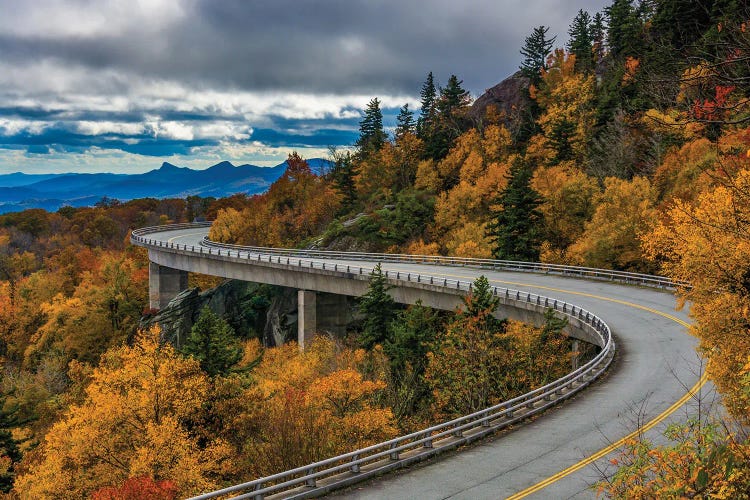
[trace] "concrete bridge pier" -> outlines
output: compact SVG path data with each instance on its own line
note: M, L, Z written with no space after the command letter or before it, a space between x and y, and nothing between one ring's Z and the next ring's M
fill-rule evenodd
M348 297L344 295L304 290L298 290L298 343L301 351L310 345L316 333L324 332L336 335L345 335L347 325L352 319L352 308Z
M150 261L149 266L149 298L150 308L155 309L160 309L164 307L179 293L188 288L188 272L160 265Z
M303 350L312 343L313 338L317 329L317 297L316 292L307 290L298 290L298 341L299 349Z

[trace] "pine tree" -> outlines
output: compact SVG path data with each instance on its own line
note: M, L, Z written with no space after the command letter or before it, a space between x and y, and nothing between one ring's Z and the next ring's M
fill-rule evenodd
M482 312L492 315L499 305L499 298L493 294L491 286L487 278L483 275L475 280L472 285L471 293L463 298L465 309L463 312L464 315L470 317L478 317Z
M430 72L425 81L420 92L421 104L420 116L417 121L416 129L418 137L424 140L430 128L435 112L435 106L437 98L437 92L432 72Z
M440 95L435 105L435 113L432 126L425 139L425 149L427 156L435 160L440 160L447 155L454 142L466 129L469 125L467 113L471 102L471 97L469 92L461 87L463 82L455 75L451 75L445 87L440 89ZM447 184L446 188L452 187Z
M344 211L352 207L355 201L357 196L354 178L356 173L354 168L355 162L352 154L349 150L344 151L338 150L334 147L329 147L329 156L333 164L327 176L334 184L343 197L342 204L342 210Z
M528 261L538 261L542 236L542 215L538 208L542 201L541 197L531 186L532 171L521 159L517 159L512 166L508 176L509 182L505 190L500 193L495 201L496 208L491 212L495 220L489 225L488 234L494 243L494 256L498 259Z
M226 374L233 365L239 361L242 355L242 350L237 344L232 327L224 320L211 311L207 305L201 311L198 318L182 348L183 353L192 356L198 360L203 371L213 377L222 374Z
M367 350L371 349L377 344L384 344L390 337L391 324L396 316L396 305L392 297L388 294L389 286L379 263L373 270L370 276L368 292L359 299L359 311L364 315L363 330L360 339L360 345Z
M356 143L362 156L366 156L381 149L387 137L383 128L383 118L378 98L372 98L368 104L363 117L359 124L360 136Z
M405 134L409 133L413 133L415 129L415 124L413 116L414 114L408 107L408 103L401 107L399 113L397 117L397 124L395 132L395 136L397 140L404 136Z
M14 478L13 466L21 460L21 454L16 441L12 436L11 429L21 424L17 418L17 407L11 408L6 407L7 396L4 394L0 394L0 466L3 466L1 459L8 459L10 462L6 470L0 469L0 493L8 493L12 489Z
M604 17L601 13L597 12L593 17L590 27L590 36L593 48L595 59L595 63L597 64L601 62L605 53L605 46L606 30Z
M471 101L470 93L461 86L463 81L459 80L457 76L452 74L449 78L446 87L440 89L440 97L436 105L438 113L442 115L452 115L456 110L468 107Z
M640 48L642 44L641 33L642 28L637 9L634 6L632 0L614 0L612 4L605 8L605 12L609 26L607 40L608 45L611 55L616 58L640 54Z
M440 324L438 315L432 308L423 306L419 300L415 305L409 307L398 315L398 320L393 323L392 339L385 342L384 351L390 359L392 369L398 378L409 365L419 377L423 374L426 363L426 356L429 349L429 344L434 341Z
M524 45L520 52L524 57L520 69L525 76L529 77L534 84L538 84L541 78L541 70L547 69L546 62L548 56L555 41L556 37L547 40L547 34L549 27L540 26L535 28L530 35L526 37Z
M591 32L591 19L590 14L580 9L568 30L569 40L567 44L567 48L576 58L575 66L576 70L586 73L590 72L593 67L593 46Z

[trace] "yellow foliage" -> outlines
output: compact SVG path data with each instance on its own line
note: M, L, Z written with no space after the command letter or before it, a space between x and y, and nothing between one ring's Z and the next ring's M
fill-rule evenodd
M416 176L415 187L418 189L433 192L437 192L440 187L440 178L434 161L430 159L428 160L423 160L418 163Z
M735 416L750 421L750 380L743 379L741 372L750 351L750 292L748 264L750 260L750 242L748 222L750 218L750 170L743 169L725 185L718 185L701 194L693 204L677 200L665 217L643 239L645 252L651 259L664 263L663 268L667 275L676 280L690 282L693 287L682 291L684 299L692 302L691 312L696 321L691 329L701 341L701 349L708 360L708 373L724 395L724 404Z
M266 350L262 361L253 374L257 385L247 390L243 396L248 412L233 423L239 433L247 435L247 462L256 474L270 474L378 442L396 435L395 419L390 409L379 408L374 396L386 386L380 374L374 379L365 378L361 372L368 356L363 349L342 349L327 337L317 335L310 348L301 353L294 343ZM256 431L248 435L246 428L252 428ZM263 403L253 405L254 400Z
M108 351L94 372L83 403L71 407L61 421L52 427L41 446L41 460L16 480L16 489L22 498L48 498L81 497L103 486L118 484L130 477L144 474L154 478L175 480L183 496L201 490L217 487L216 479L227 470L231 449L218 439L200 446L181 424L197 412L207 398L210 382L195 360L179 356L170 345L161 345L159 341L160 331L155 328L139 335L134 347L121 347Z
M445 235L445 246L448 251L448 255L463 257L488 258L492 258L492 243L486 233L486 224L482 224L473 222L468 222L453 229L450 233Z
M407 248L406 251L407 254L416 255L439 255L439 245L436 243L426 243L421 239L411 243Z
M544 217L545 231L547 237L546 254L547 262L560 260L554 254L561 255L564 250L584 233L585 224L592 218L600 192L596 179L585 174L570 164L562 164L551 167L538 167L535 172L530 185L543 197L544 201L539 208Z
M486 224L491 203L507 185L510 159L508 162L501 163L493 162L486 166L481 175L473 181L461 178L460 182L449 191L441 193L436 200L434 221L442 246L453 252L464 242L474 239L480 249L490 248L483 231L478 229ZM467 247L466 252L477 255L483 254L484 250L472 251Z
M208 236L217 241L252 245L286 247L295 246L304 239L317 234L331 221L341 202L341 194L326 180L313 174L305 161L295 153L289 156L287 170L269 189L266 193L252 197L249 201L248 206L240 211L232 208L219 211Z
M614 178L605 178L605 190L598 203L592 219L586 224L584 233L569 249L569 257L579 265L635 271L650 271L645 266L641 250L639 237L648 231L656 218L657 213L654 207L655 191L647 178L637 177L630 181Z
M693 200L713 183L712 176L718 158L716 148L708 139L700 138L683 144L679 150L668 153L661 164L653 174L653 183L658 193L658 197L665 202L671 202L674 198L686 201Z

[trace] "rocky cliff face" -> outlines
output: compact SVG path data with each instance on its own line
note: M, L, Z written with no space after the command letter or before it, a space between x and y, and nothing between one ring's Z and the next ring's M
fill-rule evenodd
M180 293L155 315L142 318L140 328L147 328L152 325L160 324L164 338L179 347L189 333L202 308L206 305L216 314L225 318L241 338L252 338L263 332L268 314L272 308L275 297L280 291L264 285L234 280L228 280L215 288L201 292L196 288L186 290ZM274 314L285 314L291 311L276 306ZM283 334L279 333L273 338L279 338ZM296 302L294 302L294 312L296 312ZM288 326L297 328L296 324Z
M485 92L473 103L469 112L471 118L479 122L485 117L489 107L495 107L502 117L506 127L513 135L522 122L522 118L528 110L531 103L528 93L530 81L528 77L523 76L521 72L517 72Z
M154 315L142 318L140 328L147 328L155 324L160 325L163 338L179 348L189 334L202 308L206 305L216 314L227 320L240 338L260 338L266 347L279 346L288 341L297 339L297 289L232 280L228 280L215 288L201 292L196 288L185 290L172 299L169 304ZM335 294L317 293L317 325L319 332L334 335L344 335L349 325L358 319L355 299Z

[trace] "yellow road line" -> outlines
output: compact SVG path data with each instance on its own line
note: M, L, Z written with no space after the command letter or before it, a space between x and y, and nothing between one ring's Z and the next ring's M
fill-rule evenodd
M657 416L636 430L615 442L571 466L507 498L507 500L518 500L541 490L559 480L575 472L621 447L629 440L634 438L643 432L650 430L668 417L683 405L691 398L705 385L708 380L707 374L703 373L701 377L691 389L678 400ZM522 287L533 287L546 290L572 294L616 303L650 312L674 321L684 327L690 327L688 323L670 314L642 305L630 302L592 294L556 288L533 284L498 280L490 280L491 282ZM451 275L449 274L445 276L468 279L473 279L473 276Z
M592 455L540 482L507 498L507 500L518 500L539 491L549 485L605 456L611 452L622 446L629 440L633 439L641 433L649 430L665 419L685 403L697 393L708 380L707 375L704 373L696 384L684 395L677 401L663 412L643 426L617 441L602 449Z
M490 280L491 283L498 283L508 285L523 287L530 287L582 296L620 304L650 312L674 321L687 328L690 324L674 316L652 308L638 304L622 300L586 293L534 284L499 280ZM470 279L475 279L475 276L445 274L441 273L441 275L457 278Z

